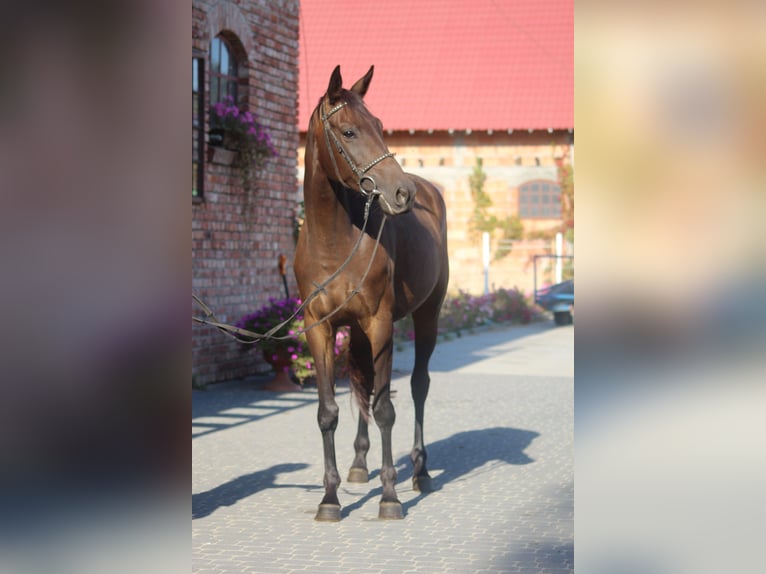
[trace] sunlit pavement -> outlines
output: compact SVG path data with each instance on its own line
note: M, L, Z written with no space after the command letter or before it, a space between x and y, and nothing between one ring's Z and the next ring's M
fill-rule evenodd
M193 573L391 572L458 573L497 572L560 573L573 571L573 326L554 327L552 321L535 325L498 328L438 343L431 365L431 390L426 406L425 437L435 492L425 495L412 491L409 452L412 445L414 413L408 385L413 353L408 348L395 353L393 389L397 420L393 432L394 456L399 474L396 487L406 515L399 521L380 521L377 517L381 490L378 472L381 454L378 428L370 426L369 483L360 485L343 482L338 493L343 506L340 523L317 523L313 518L323 494L321 437L316 424L316 388L281 394L259 391L260 379L228 383L193 393L192 447L193 451L192 518ZM343 479L352 460L357 414L346 385L338 386L340 420L336 438L338 465Z

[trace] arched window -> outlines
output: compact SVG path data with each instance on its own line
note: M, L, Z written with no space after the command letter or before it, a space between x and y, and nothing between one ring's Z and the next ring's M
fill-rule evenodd
M561 218L561 211L560 188L556 182L547 180L537 180L524 183L519 188L519 216L522 218Z
M204 177L203 178L204 144L204 63L203 54L193 50L192 65L192 134L193 138L192 155L192 198L198 200L202 198Z
M210 61L210 104L212 105L221 101L227 96L231 97L236 104L238 100L239 75L240 71L236 56L229 41L224 37L220 35L213 39L211 44Z

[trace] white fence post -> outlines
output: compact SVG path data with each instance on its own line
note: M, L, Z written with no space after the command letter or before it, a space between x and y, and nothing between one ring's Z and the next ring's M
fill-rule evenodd
M483 257L484 279L484 293L485 295L489 293L489 275L490 253L490 236L489 232L483 232L482 237L482 253Z

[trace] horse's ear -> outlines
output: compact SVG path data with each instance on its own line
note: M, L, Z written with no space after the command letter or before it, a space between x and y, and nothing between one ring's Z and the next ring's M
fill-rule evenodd
M336 103L340 98L342 90L342 79L340 69L340 65L337 65L333 71L328 85L327 94L330 104Z
M352 86L351 91L357 93L360 97L364 97L368 89L373 75L374 69L374 65L370 67L370 68L366 74L361 78Z

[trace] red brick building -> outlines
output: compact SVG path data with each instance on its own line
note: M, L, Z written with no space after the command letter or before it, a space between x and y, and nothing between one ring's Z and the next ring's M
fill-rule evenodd
M221 0L193 0L192 41L193 82L192 213L192 288L216 313L220 320L231 323L262 305L271 296L283 296L284 290L277 265L280 254L292 261L294 250L293 232L295 209L299 196L296 177L298 134L296 123L298 80L299 0L272 0L268 2ZM209 108L228 94L240 108L255 114L271 136L276 152L256 175L252 189L245 188L237 168L231 164L232 155L211 144ZM201 383L237 378L253 372L254 353L242 354L237 345L213 329L194 324L192 332L193 375ZM288 275L291 293L297 292L291 271Z
M448 210L451 289L463 288L476 293L483 289L481 238L469 229L474 205L468 180L479 157L486 175L485 189L493 202L492 213L498 217L517 214L523 223L526 240L513 243L510 255L491 263L490 281L499 287L517 286L526 291L532 290L532 255L551 251L552 241L535 239L535 233L562 225L555 158L573 161L573 25L573 0L517 0L509 3L492 0L390 0L383 4L341 0L302 0L299 128L304 137L311 111L326 88L332 68L339 63L347 86L360 77L374 64L376 72L366 99L371 111L383 121L387 143L405 169L433 181L443 192ZM500 234L494 233L493 250L499 249ZM302 148L299 153L299 179L302 175Z

